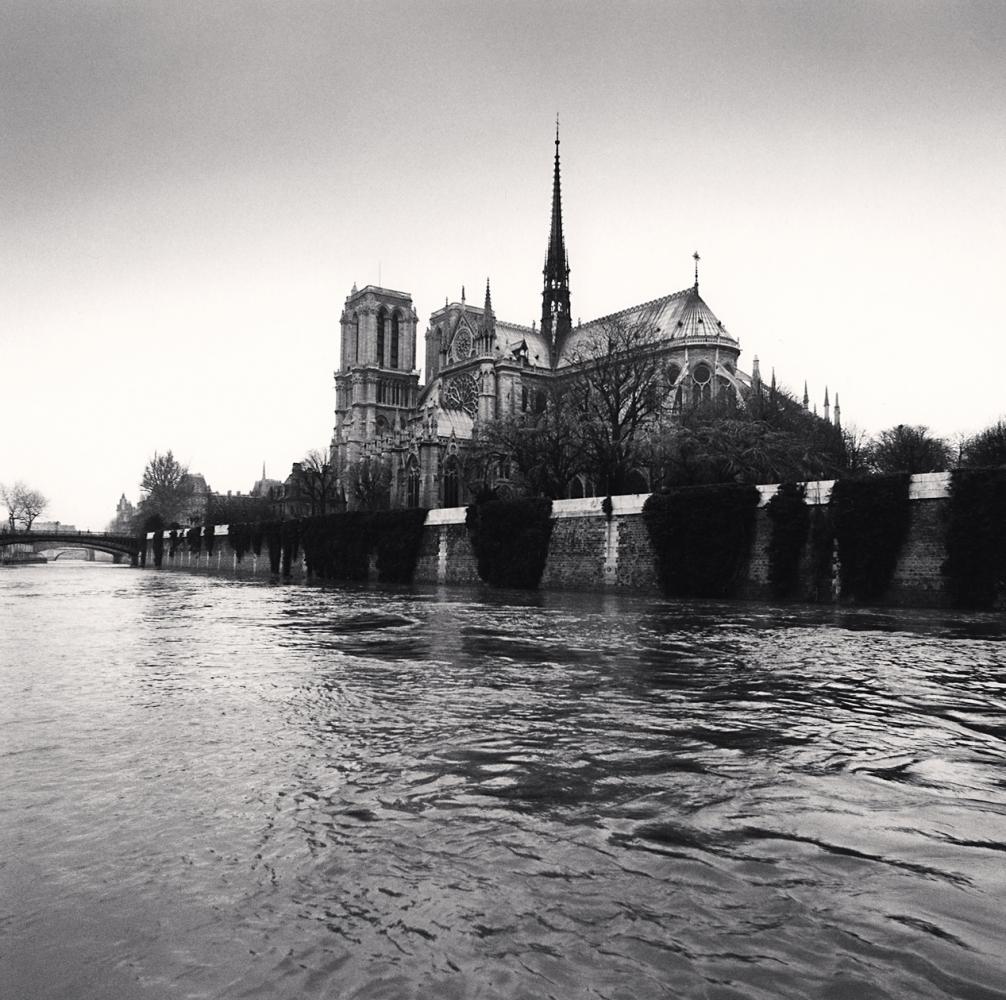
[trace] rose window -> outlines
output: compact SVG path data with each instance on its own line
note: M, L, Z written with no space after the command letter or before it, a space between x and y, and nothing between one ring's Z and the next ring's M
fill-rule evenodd
M456 332L451 345L450 354L451 359L455 361L467 359L472 356L474 346L471 332L467 327L463 326Z
M463 375L444 381L441 399L444 409L461 410L474 417L477 412L479 390L477 377L473 375Z

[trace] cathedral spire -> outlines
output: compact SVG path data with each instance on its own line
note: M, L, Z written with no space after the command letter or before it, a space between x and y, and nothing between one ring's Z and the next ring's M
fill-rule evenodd
M569 270L564 241L562 223L558 120L557 114L556 127L551 221L549 240L543 272L542 331L549 341L551 366L556 367L563 343L571 329L568 276Z
M487 276L485 299L484 308L484 312L487 318L491 314L492 308L489 277Z
M699 286L699 262L701 259L697 250L692 254L694 262L694 290L697 294Z

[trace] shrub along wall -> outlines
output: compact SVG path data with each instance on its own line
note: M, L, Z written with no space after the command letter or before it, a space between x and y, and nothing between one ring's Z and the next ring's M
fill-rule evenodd
M759 491L753 486L718 485L683 488L664 494L652 494L644 506L644 517L656 555L661 586L668 595L686 597L730 597L740 584L750 552L754 529L755 511L760 499Z
M368 579L372 557L380 582L407 583L411 581L422 542L426 510L421 507L397 510L372 512L360 511L339 513L309 518L302 522L301 534L308 571L321 579L340 581L363 581Z
M546 563L552 529L551 499L492 500L469 506L466 517L466 526L476 558L480 578L494 587L537 588Z
M952 473L946 531L946 558L943 568L952 600L958 607L989 608L994 606L998 594L1006 585L1006 468L987 469L958 469Z
M808 535L810 524L810 512L805 500L806 489L803 484L790 483L781 485L778 491L767 504L766 513L772 526L768 549L768 577L773 597L780 600L793 597L799 591L801 558Z
M534 508L482 505L474 512L454 511L431 511L424 527L422 510L336 515L300 522L297 539L279 522L230 527L226 546L221 528L212 558L206 555L202 530L178 533L173 558L168 540L151 525L141 564L163 561L168 568L217 571L265 577L280 573L286 553L292 579L302 575L301 549L318 577L362 580L376 570L381 579L469 585L483 579L501 586L534 586L543 563L540 586L600 590L612 587L647 594L657 593L666 576L679 594L691 596L740 596L761 601L772 596L772 587L792 583L792 562L802 528L801 506L793 489L761 490L785 497L754 511L755 493L726 489L727 500L714 500L721 488L679 491L692 500L664 496L643 498L616 498L610 524L598 499L557 502L549 518L547 502ZM836 597L835 553L841 554L845 600L921 606L999 606L1006 600L1006 545L1002 513L1006 508L1006 470L978 470L956 476L950 491L948 475L914 476L906 498L903 478L873 481L875 485L808 484L805 513L810 520L789 599L831 601ZM671 513L675 504L685 510L675 530ZM901 529L907 534L897 553L891 543ZM749 559L744 537L753 523Z
M866 478L839 480L833 488L830 506L838 549L841 595L866 603L880 599L890 584L909 524L909 477L906 473Z

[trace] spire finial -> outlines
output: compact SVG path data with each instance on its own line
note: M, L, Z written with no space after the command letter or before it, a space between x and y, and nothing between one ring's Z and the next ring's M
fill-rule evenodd
M555 143L558 148L559 142L559 113L557 110L556 117L556 136Z
M490 287L490 280L487 275L484 311L487 317L491 313L492 309Z
M694 288L697 292L699 285L699 262L701 259L697 249L692 255L694 262Z
M464 304L465 302L465 287L466 286L462 285L461 292L461 303Z

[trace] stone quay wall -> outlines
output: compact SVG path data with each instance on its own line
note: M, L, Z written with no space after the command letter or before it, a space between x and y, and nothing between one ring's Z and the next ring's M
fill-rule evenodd
M549 553L540 586L547 590L610 590L660 594L655 557L642 514L646 494L613 497L610 520L602 510L602 498L555 501ZM880 603L901 606L946 606L949 602L941 569L944 558L944 516L948 499L949 473L913 475L910 486L910 520L908 534L887 592ZM414 579L416 583L462 585L479 584L475 555L467 536L465 507L429 510ZM165 536L162 569L219 573L239 577L267 579L271 576L268 555L246 554L240 563L228 546L226 526L217 526L213 554L188 552L184 539L180 539L174 556L170 556L170 540ZM765 507L779 486L758 486L761 493L748 571L737 596L752 600L769 600L768 551L771 529ZM805 583L801 595L805 599L841 600L835 563L830 595L810 592L809 553L805 551L801 575ZM807 504L814 506L829 503L833 481L807 483ZM292 566L291 580L305 580L307 575L302 553ZM153 567L152 536L148 536L147 567Z

